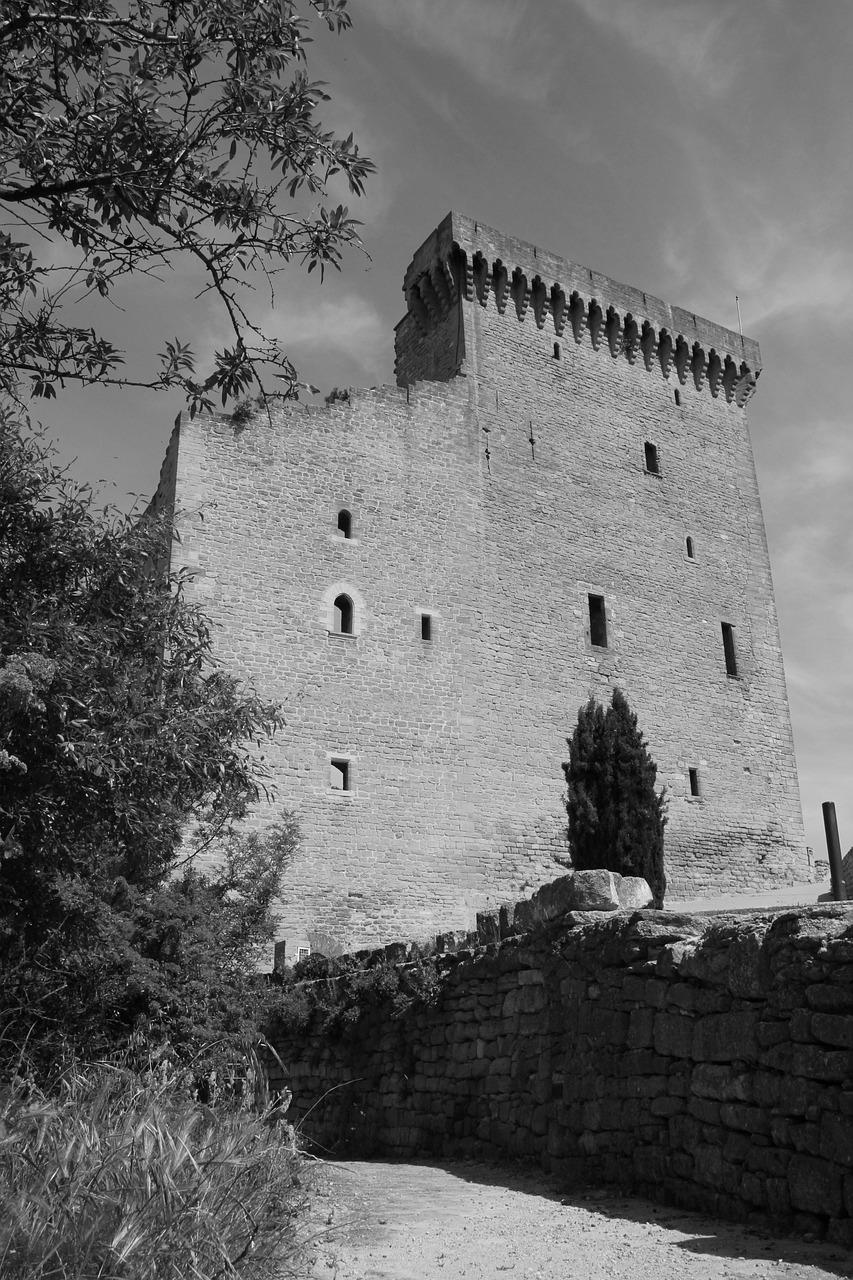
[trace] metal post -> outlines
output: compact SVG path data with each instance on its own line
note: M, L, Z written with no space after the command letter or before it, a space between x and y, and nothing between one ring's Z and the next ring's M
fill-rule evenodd
M844 901L846 897L842 875L841 852L837 823L835 806L834 802L823 802L822 807L828 853L829 857L832 896L835 901Z

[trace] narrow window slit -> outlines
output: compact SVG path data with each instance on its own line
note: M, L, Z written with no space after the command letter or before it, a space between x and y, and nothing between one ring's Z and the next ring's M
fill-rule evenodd
M697 768L689 768L689 781L691 797L697 798L700 796L699 773Z
M421 639L424 641L432 641L432 619L431 615L425 613L421 614L420 627Z
M647 441L644 445L645 463L646 470L653 474L660 474L659 459L657 446L652 443Z
M681 406L681 397L679 389L674 389L674 399L676 406Z
M737 660L733 625L729 623L724 622L721 624L726 670L727 675L731 677L737 677L738 673Z
M590 641L593 646L606 648L608 644L605 602L604 596L589 594L588 599L590 626Z
M553 347L553 358L557 360L561 359L561 347L559 342L554 342Z
M686 554L688 559L694 559L694 545L692 537L687 536L686 541Z

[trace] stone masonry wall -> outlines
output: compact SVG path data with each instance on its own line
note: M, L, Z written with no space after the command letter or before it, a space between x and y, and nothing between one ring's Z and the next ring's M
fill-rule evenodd
M480 936L438 959L442 983L435 1004L414 1004L400 1017L389 1007L370 1007L337 1038L308 1033L275 1044L290 1074L273 1082L294 1092L290 1115L324 1151L413 1156L524 1157L565 1178L611 1181L664 1200L853 1243L853 909L830 906L781 915L712 919L645 910L604 915L576 911L512 937L512 916L503 915L503 940L481 941L496 934L494 921L481 920ZM398 945L362 958L365 967L401 958L406 949Z
M397 386L354 391L326 406L286 405L237 423L218 416L182 422L170 446L156 502L175 509L181 536L173 561L195 573L194 592L212 618L218 656L286 708L287 728L265 751L280 804L297 810L304 838L285 885L280 927L291 955L320 935L348 948L471 925L477 911L545 884L567 852L562 765L579 707L592 695L605 702L618 684L638 716L669 797L666 867L670 900L710 891L749 891L809 878L771 577L743 403L761 363L756 344L657 300L454 214L418 250L404 280L408 311L397 329ZM343 592L355 603L354 635L334 634L331 603ZM591 644L588 595L604 596L608 647ZM720 623L734 626L739 675L726 675ZM350 791L331 786L331 759L350 761ZM645 469L644 443L658 447L659 475ZM516 284L511 294L490 274L502 262ZM352 512L352 538L338 536L337 513ZM421 639L420 614L432 616L432 639Z

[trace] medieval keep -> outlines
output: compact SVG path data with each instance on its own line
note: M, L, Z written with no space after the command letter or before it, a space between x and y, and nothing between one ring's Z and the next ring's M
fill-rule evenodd
M217 415L181 422L170 443L155 502L174 508L181 539L171 554L195 575L193 591L215 623L218 655L266 696L284 702L287 726L265 750L276 786L275 806L297 811L304 839L286 880L280 931L289 959L310 945L353 947L472 926L475 912L553 880L567 851L562 764L580 705L592 694L605 703L618 683L636 712L670 799L665 851L669 902L707 890L749 891L809 877L771 573L745 410L760 370L759 346L741 335L464 217L450 213L417 251L403 279L406 311L396 330L396 386L348 391L320 408L292 402L249 418Z

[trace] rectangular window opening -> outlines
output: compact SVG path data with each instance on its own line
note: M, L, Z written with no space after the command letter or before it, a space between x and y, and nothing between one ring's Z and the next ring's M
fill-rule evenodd
M689 768L689 775L690 795L694 798L699 798L700 794L699 773L697 768Z
M675 389L674 394L674 399L676 407L681 405L681 397L679 389Z
M421 639L425 641L432 641L432 619L431 615L423 613L420 619L420 629Z
M333 791L349 792L351 788L351 775L350 760L339 758L330 760L330 784Z
M588 598L590 625L590 641L593 646L605 648L608 644L605 603L604 596L589 594Z
M300 962L309 958L311 953L310 946L299 946L297 949L297 962Z
M733 625L725 622L721 623L726 670L727 675L731 677L738 677L738 670Z
M657 446L649 442L645 442L644 446L645 460L645 466L647 471L654 474L660 474L659 459Z

